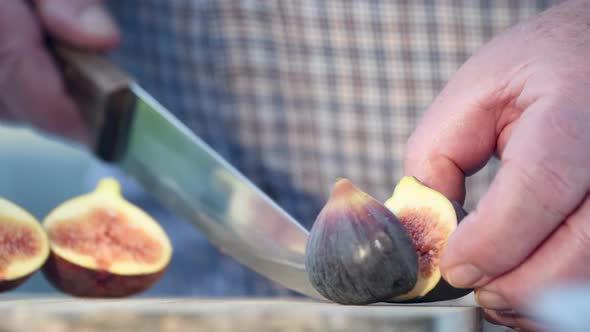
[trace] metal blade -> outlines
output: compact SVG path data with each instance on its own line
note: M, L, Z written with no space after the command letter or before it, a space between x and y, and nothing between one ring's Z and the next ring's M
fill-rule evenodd
M287 288L314 298L322 298L309 283L304 265L304 254L308 232L261 191L174 117L137 85L132 83L131 88L137 99L125 152L118 165L138 181L148 192L170 209L193 224L220 250L253 270Z

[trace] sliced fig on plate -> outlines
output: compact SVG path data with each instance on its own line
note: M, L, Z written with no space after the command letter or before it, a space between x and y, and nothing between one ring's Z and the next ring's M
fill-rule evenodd
M43 223L49 237L51 254L43 269L44 274L53 286L66 293L81 297L119 297L132 295L147 289L160 279L170 262L172 254L172 246L167 235L159 223L142 210L125 199L121 194L120 185L115 179L105 178L98 183L94 191L73 198L61 204L47 215Z

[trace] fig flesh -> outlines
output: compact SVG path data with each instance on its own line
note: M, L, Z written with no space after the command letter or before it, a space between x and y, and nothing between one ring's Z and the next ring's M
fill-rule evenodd
M0 291L6 291L11 290L19 286L38 270L47 260L49 253L49 243L47 236L38 220L26 210L13 202L0 197Z
M167 235L158 222L138 207L127 201L121 194L120 185L115 179L105 178L98 183L94 191L71 199L63 203L48 214L43 223L49 238L51 253L43 269L44 274L53 286L66 293L82 297L115 297L128 296L145 290L158 281L170 262L172 254L172 246Z
M465 214L463 209L457 204L451 201L441 193L428 187L412 176L406 176L400 180L391 197L385 202L385 206L391 210L397 217L410 235L418 256L418 278L414 287L410 292L393 298L390 302L419 301L427 301L440 300L459 297L467 294L471 290L457 290L447 284L441 277L439 266L439 261L448 239L457 226L458 222Z
M441 277L438 283L432 290L422 297L418 297L410 299L406 301L399 301L397 302L414 303L424 303L450 300L459 298L467 295L473 291L473 289L467 288L456 288L447 283L445 279ZM451 201L454 206L457 217L457 222L459 225L461 221L467 214L467 213L460 204L454 201Z
M342 304L366 304L384 301L408 292L413 288L417 280L418 258L411 239L395 215L382 204L356 187L347 178L336 181L328 201L319 214L311 229L306 248L305 266L310 280L315 289L327 299Z

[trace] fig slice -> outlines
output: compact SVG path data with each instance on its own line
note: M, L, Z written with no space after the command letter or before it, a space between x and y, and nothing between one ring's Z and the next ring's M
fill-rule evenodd
M385 201L385 206L393 212L410 235L418 257L418 278L416 284L410 292L394 297L388 302L401 302L423 298L428 294L442 281L439 265L439 261L448 239L457 226L459 219L464 215L458 215L462 210L456 210L456 205L441 193L422 184L416 177L406 176L399 181L391 197ZM460 294L456 292L449 292L446 286L442 285L436 290L446 296Z
M145 212L125 199L122 195L119 182L112 178L105 178L99 181L94 191L73 198L64 202L50 212L43 221L49 239L51 254L43 269L43 273L54 287L71 295L83 297L115 297L128 296L146 290L159 280L169 264L172 256L172 246L167 235L159 223Z
M417 279L418 258L411 239L405 229L392 212L379 202L353 185L349 179L340 178L334 185L329 198L311 228L306 247L305 266L311 283L315 289L327 299L340 304L366 304L384 301L408 292L414 287Z
M49 244L47 236L40 223L35 217L23 208L15 203L4 198L0 198L0 291L6 291L14 289L19 286L43 266L49 255Z

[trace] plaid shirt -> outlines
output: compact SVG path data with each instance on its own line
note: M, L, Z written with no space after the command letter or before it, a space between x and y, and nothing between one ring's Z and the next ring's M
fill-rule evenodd
M458 67L479 47L505 28L553 5L549 0L441 1L378 1L298 0L294 1L172 0L113 1L108 2L123 31L123 44L113 57L135 76L142 85L216 150L259 186L299 221L309 227L326 200L329 190L338 176L348 177L361 188L383 202L402 174L401 162L405 143L422 113ZM211 295L281 294L285 291L219 253L194 229L154 203L137 198L168 230L177 250L169 272L151 293ZM488 185L497 167L492 161L485 169L468 180L467 209L471 209Z

